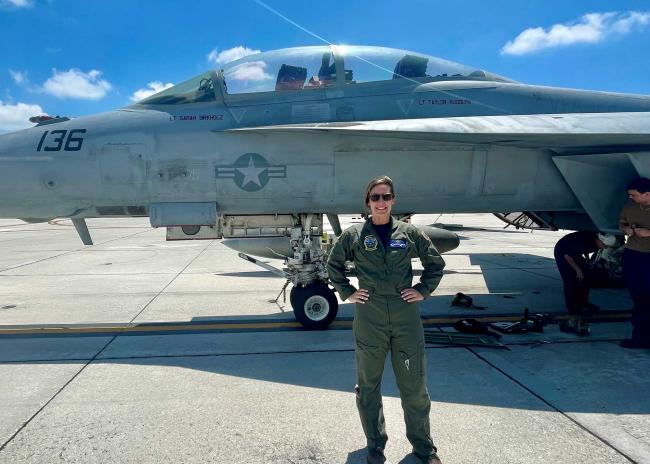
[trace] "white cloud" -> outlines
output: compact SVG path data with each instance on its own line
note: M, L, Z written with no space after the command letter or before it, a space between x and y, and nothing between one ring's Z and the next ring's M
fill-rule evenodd
M0 100L0 132L4 132L22 129L35 125L28 120L31 116L47 115L39 105L22 103L12 104L5 104Z
M274 78L266 70L267 64L262 60L244 63L229 69L226 77L228 82L237 81L262 81ZM262 51L252 49L242 46L238 46L219 52L215 48L208 56L208 61L213 62L218 65L225 64L239 59L249 55L260 53Z
M33 0L0 0L0 6L3 7L12 7L16 8L31 7L33 6Z
M216 48L208 54L208 61L213 62L217 64L224 64L244 57L253 54L260 53L260 50L249 49L249 48L242 46L238 46L219 52L218 53Z
M135 102L139 101L173 86L172 82L164 84L159 81L152 81L154 82L149 82L145 88L142 88L134 92L130 99L131 101Z
M78 69L74 68L61 73L54 69L53 74L43 85L43 91L56 97L61 98L69 98L95 100L101 99L112 89L112 85L107 81L100 78L101 72L97 70L91 70L87 74Z
M10 68L9 72L12 78L17 85L21 85L26 84L28 80L26 71L24 72L12 70Z
M633 27L638 26L642 27L648 25L650 22L650 12L628 12L622 17L613 23L612 30L617 33L626 34L630 32Z
M650 23L650 12L640 12L630 11L623 13L614 12L600 13L592 13L582 16L579 21L565 24L556 24L547 30L541 27L531 28L525 30L512 41L508 41L501 51L502 54L517 55L523 55L545 49L572 45L578 43L599 43L611 34L627 34L635 27L644 27Z
M274 77L265 71L266 67L266 63L263 61L252 61L249 63L244 63L230 70L230 71L226 77L229 79L233 79L239 81L263 81Z

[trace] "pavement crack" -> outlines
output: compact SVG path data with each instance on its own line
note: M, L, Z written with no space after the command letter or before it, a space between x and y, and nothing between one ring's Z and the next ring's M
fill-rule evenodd
M108 346L113 340L115 337L109 341L85 364L58 390L54 394L48 401L44 404L26 421L0 446L0 454L13 440L20 433L53 401L57 398L59 394L79 376Z
M498 366L491 362L475 350L467 346L467 350L476 356L476 357L507 378L518 385L539 400L555 411L559 413L564 417L575 424L581 429L599 441L619 454L633 464L641 464L606 439L589 429L576 419L551 402L517 379Z
M156 295L152 297L136 315L130 320L128 324L134 323L135 321L164 291L192 264L202 255L203 255L208 248L215 242L212 239L193 259L170 280ZM115 335L119 336L120 334Z
M40 263L45 261L63 256L80 251L84 251L86 248L84 245L84 247L66 251L58 254L40 259L17 265L12 266L2 269L0 269L0 273L10 270L16 269L35 264ZM93 246L98 246L106 244L111 242L128 238L149 232L151 230L142 231L102 242Z
M89 365L95 361L100 354L116 339L119 334L117 334L110 339L89 361L80 368L75 375L74 375L44 404L26 421L0 446L0 453L39 415L51 402L58 397L60 393L68 387ZM28 264L40 262L60 256L82 250L81 248L77 250L73 250L51 257L45 258ZM151 231L147 230L128 235L130 237ZM120 237L101 243L103 244L122 239L127 237Z

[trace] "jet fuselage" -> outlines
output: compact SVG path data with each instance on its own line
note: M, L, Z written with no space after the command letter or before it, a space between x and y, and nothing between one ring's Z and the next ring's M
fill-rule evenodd
M583 212L583 206L552 159L559 153L550 146L508 146L508 139L491 143L474 143L452 137L443 142L414 137L393 137L385 132L360 134L333 133L313 128L297 132L249 130L260 127L324 123L330 128L354 126L358 122L465 118L469 132L473 122L487 116L556 115L591 113L650 113L650 97L527 85L504 80L491 80L457 77L394 78L378 82L358 83L338 77L335 85L306 89L229 94L223 72L201 79L200 89L209 88L209 98L181 101L176 97L153 99L116 111L39 126L0 136L0 217L40 220L58 217L145 216L153 203L216 203L218 214L267 214L301 212L357 213L363 210L362 189L369 178L381 174L391 175L397 185L395 213L541 211ZM521 129L519 121L494 119L505 134ZM620 151L626 148L587 148L584 153ZM611 124L625 126L625 122L618 117ZM249 60L243 70L261 61ZM337 57L336 70L344 68Z

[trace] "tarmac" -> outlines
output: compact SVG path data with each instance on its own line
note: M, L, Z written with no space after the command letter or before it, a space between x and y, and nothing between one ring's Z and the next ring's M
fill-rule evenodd
M355 305L342 302L337 319L330 330L311 332L298 328L287 301L273 302L285 282L267 271L241 259L218 240L165 242L165 230L150 228L147 218L88 220L95 246L83 246L69 220L59 220L46 224L27 224L17 219L0 221L0 463L205 463L365 463L365 441L355 406L354 344L350 327ZM427 345L432 434L444 463L650 463L650 350L624 350L617 342L629 336L631 299L625 289L592 289L591 300L603 308L587 337L560 332L555 320L538 333L504 335L500 342L507 347ZM563 318L562 284L553 259L553 245L566 232L524 231L506 227L492 215L415 215L413 223L442 224L460 234L461 245L443 256L448 264L440 287L421 307L427 331L453 334L452 321L473 316L486 321L517 320L525 311ZM388 463L418 463L405 436L399 395L389 362L382 387L389 440L386 451ZM475 308L463 308L450 305L457 291L473 297ZM343 217L344 227L360 219Z

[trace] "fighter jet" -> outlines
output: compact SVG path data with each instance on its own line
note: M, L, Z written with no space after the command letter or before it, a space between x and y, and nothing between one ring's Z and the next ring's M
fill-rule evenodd
M336 296L328 286L325 259L332 240L323 237L324 215L328 218L336 235L341 233L337 215L363 213L363 189L370 178L388 174L397 185L395 213L402 217L420 213L491 212L520 227L612 231L617 229L616 213L625 199L625 182L636 176L650 176L650 97L527 85L481 70L415 52L368 46L316 46L276 50L248 56L195 77L130 106L96 116L39 120L36 127L0 136L0 217L39 221L70 217L85 244L92 244L85 218L116 216L149 216L152 227L166 227L168 239L223 238L230 247L249 253L241 255L281 275L293 284L291 302L297 319L307 328L325 328L335 318L338 306ZM425 231L442 252L458 246L458 238L451 232L427 227ZM286 268L279 270L248 255L285 258Z

